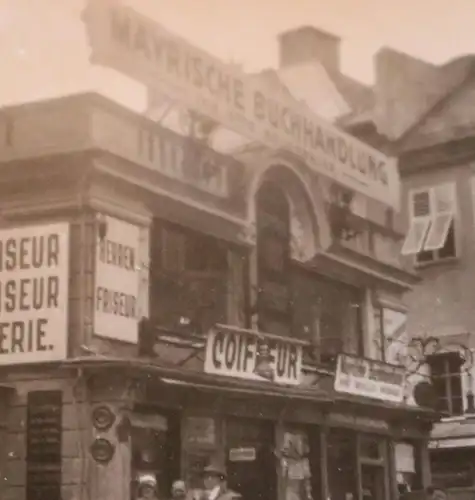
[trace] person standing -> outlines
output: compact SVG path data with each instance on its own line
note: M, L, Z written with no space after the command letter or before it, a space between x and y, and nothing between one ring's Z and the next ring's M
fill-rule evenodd
M149 473L145 473L139 475L137 479L137 500L158 500L158 489L157 480L155 475Z
M219 467L210 465L205 467L203 471L204 493L202 500L237 500L242 498L240 494L227 488L226 479L227 481L227 476L224 470Z

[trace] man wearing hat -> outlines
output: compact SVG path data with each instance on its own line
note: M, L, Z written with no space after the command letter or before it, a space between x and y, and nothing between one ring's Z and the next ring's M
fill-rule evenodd
M241 498L239 494L227 488L226 483L227 477L225 471L221 468L213 465L209 465L203 469L203 480L205 489L204 494L204 500L237 500Z

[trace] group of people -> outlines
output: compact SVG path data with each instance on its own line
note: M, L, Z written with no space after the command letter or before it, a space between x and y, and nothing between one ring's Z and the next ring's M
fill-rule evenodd
M239 500L241 496L227 487L227 476L223 469L211 465L204 468L203 473L203 482L204 488L198 492L195 490L189 490L184 480L177 480L173 482L171 492L172 500ZM159 496L157 480L155 474L143 473L137 479L138 485L137 496L137 500L160 500Z

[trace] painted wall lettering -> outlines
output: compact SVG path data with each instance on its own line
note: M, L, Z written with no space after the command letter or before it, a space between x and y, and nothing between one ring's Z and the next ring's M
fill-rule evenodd
M67 335L67 316L69 269L69 224L53 224L44 226L34 226L0 231L0 365L50 361L64 359L66 355Z
M138 328L138 299L140 280L139 270L141 265L139 256L140 236L140 229L136 226L107 216L106 220L107 230L104 238L97 237L96 244L95 310L94 325L94 333L100 336L135 343L137 342Z

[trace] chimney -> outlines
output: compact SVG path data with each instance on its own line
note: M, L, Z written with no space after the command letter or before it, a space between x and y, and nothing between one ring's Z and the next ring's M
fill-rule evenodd
M340 71L340 37L323 31L311 26L303 26L282 33L278 36L279 44L279 67L283 67L295 65L313 61L318 61L329 70Z

